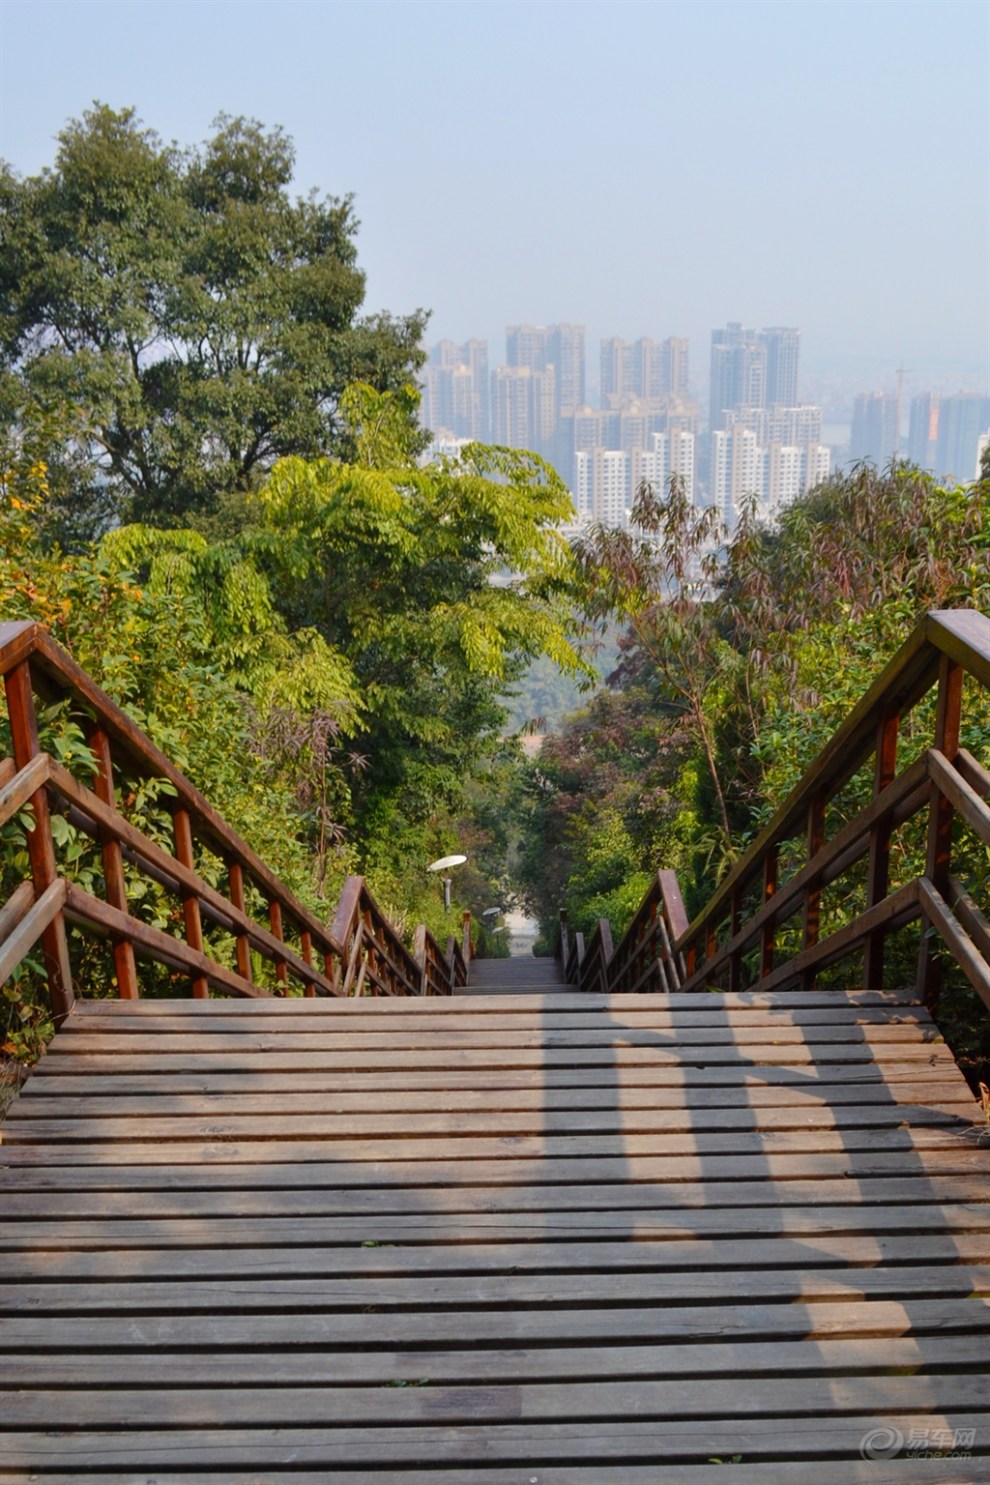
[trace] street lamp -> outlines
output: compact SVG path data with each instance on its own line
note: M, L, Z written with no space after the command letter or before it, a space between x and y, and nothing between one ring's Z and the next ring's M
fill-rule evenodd
M434 873L441 871L446 872L465 863L467 859L466 855L460 854L453 854L438 859L427 866L427 870ZM448 874L442 878L443 898L445 911L449 911L451 904L451 893L452 879Z

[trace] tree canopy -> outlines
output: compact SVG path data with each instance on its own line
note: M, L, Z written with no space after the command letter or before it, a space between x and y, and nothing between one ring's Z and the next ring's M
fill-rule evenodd
M407 384L420 362L424 314L359 316L365 288L354 245L357 226L351 198L292 197L294 151L285 133L242 118L218 117L214 136L198 149L166 145L129 110L98 105L62 130L54 166L24 181L5 165L0 172L3 237L0 258L0 392L6 424L48 432L41 445L55 496L71 508L84 535L122 518L175 525L255 489L280 456L323 457L341 450L340 398L347 385L360 379L383 391Z

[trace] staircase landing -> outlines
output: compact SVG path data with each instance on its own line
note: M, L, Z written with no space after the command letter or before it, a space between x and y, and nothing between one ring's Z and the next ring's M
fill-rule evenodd
M498 995L528 993L552 994L561 993L574 995L573 989L560 981L557 961L552 958L537 958L531 955L472 960L469 985L458 989L456 995Z
M585 998L557 992L419 1001L223 1001L78 1004L10 1113L0 1148L2 1273L0 1318L0 1482L152 1481L165 1485L798 1485L946 1485L990 1479L990 1153L973 1130L976 1105L923 1009L897 993Z

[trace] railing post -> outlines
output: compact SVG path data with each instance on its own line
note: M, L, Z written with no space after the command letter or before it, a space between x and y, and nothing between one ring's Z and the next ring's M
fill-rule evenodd
M825 796L820 789L813 796L808 806L807 825L807 859L809 863L825 843ZM820 906L821 892L819 887L813 887L806 892L804 908L803 943L804 948L812 947L818 943L820 930ZM804 990L814 990L817 976L813 969L805 972L801 979Z
M938 694L934 746L951 764L955 761L959 748L964 670L962 666L943 655L939 663ZM948 892L954 807L933 781L932 785L926 861L926 878L943 897ZM941 966L929 934L931 923L923 912L921 919L921 937L918 960L917 991L931 1012L937 1008L941 987Z
M462 920L462 930L461 951L465 968L465 974L469 979L471 956L471 926L472 916L470 910L464 910Z
M730 902L730 939L734 939L741 926L742 893L738 885L732 892ZM738 993L741 989L742 967L742 957L741 950L736 949L731 955L729 969L729 993Z
M228 869L228 880L230 900L233 907L241 914L246 912L243 868L238 860L231 860ZM240 977L249 983L253 983L251 965L250 940L246 934L237 933L235 937L237 970Z
M566 909L560 909L559 916L560 960L562 977L566 982L566 976L570 955L569 929L568 922L568 914Z
M767 902L775 895L777 887L779 848L775 843L768 850L764 860L763 889L763 901ZM773 921L768 921L763 928L761 936L761 952L760 979L767 977L774 971L775 927Z
M302 928L300 932L300 942L302 956L307 965L313 965L312 934L308 929ZM310 980L306 980L304 987L304 995L308 998L315 998L315 984Z
M99 832L107 903L125 914L129 914L121 844L112 833L101 828ZM116 803L112 761L108 736L101 725L97 724L89 729L88 741L97 761L97 771L94 782L94 791L104 804L115 811ZM140 994L137 976L135 955L132 940L114 935L112 942L118 994L121 999L137 999Z
M866 908L871 908L884 899L888 894L891 827L889 816L875 822L870 831ZM896 776L899 712L891 709L880 717L877 731L874 794L875 799L889 786ZM881 928L870 935L865 945L862 982L865 989L879 989L883 987L886 932Z
M414 931L411 949L412 955L419 967L421 976L420 985L420 996L427 996L429 992L429 983L427 965L427 930L424 923L419 923Z
M177 808L172 816L176 858L180 864L190 870L195 870L195 859L190 815L186 808ZM199 899L194 892L182 892L182 902L186 941L189 947L199 953L204 953L204 944ZM209 998L209 981L203 975L193 975L190 980L194 998Z
M284 930L281 904L276 900L270 900L269 905L269 921L272 934L280 943L284 941ZM275 969L279 995L285 996L288 992L288 978L286 962L283 958L276 958L275 963Z
M13 759L18 772L40 753L29 661L24 660L12 668L4 680L12 739ZM42 934L42 948L53 1018L57 1024L67 1016L73 1005L74 997L63 913L59 911ZM34 824L26 835L36 901L56 881L58 874L54 851L47 794L42 786L31 797Z

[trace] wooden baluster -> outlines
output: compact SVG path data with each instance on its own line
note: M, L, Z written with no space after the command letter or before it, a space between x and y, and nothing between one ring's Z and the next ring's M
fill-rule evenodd
M807 861L811 860L825 843L825 817L826 799L823 791L817 791L809 802L807 817L806 837L807 841ZM821 915L821 890L818 886L809 888L805 895L803 933L803 945L806 949L814 946L819 942ZM817 978L817 970L809 969L802 974L802 985L805 990L814 990Z
M730 922L730 937L734 939L741 927L742 909L742 896L741 887L737 886L732 892L731 897ZM742 987L742 950L736 949L730 957L729 982L729 992L738 993Z
M871 908L888 895L891 828L890 817L875 822L870 832L866 907ZM895 710L884 714L878 723L874 785L874 799L895 779L899 723L899 713ZM883 985L886 930L880 928L870 935L865 945L862 986L867 989L881 989Z
M244 879L243 869L239 861L233 860L229 863L228 879L231 905L242 914L246 914ZM235 933L237 972L248 984L253 983L251 963L250 941L246 933Z
M195 870L195 861L191 820L188 810L178 807L173 814L173 824L176 858L180 864L190 870ZM182 892L182 900L186 942L195 952L204 953L204 947L199 896L194 892ZM193 974L191 980L193 998L209 998L209 982L205 976Z
M324 952L323 958L324 966L324 973L326 977L336 989L340 988L342 982L343 968L340 960L329 949Z
M302 928L300 934L301 949L303 960L311 967L313 963L312 934L308 929ZM314 998L316 993L314 982L307 980L304 989L304 993L307 998Z
M705 948L704 953L706 962L713 959L717 950L717 939L716 926L713 920L710 918L705 928Z
M943 655L939 665L938 697L934 745L951 764L958 754L962 703L963 668ZM927 846L926 877L943 896L948 892L954 807L933 782ZM927 931L929 924L924 914L921 920L921 940L918 960L917 991L931 1012L937 1009L941 987L941 965Z
M18 771L28 765L41 751L39 742L29 663L26 659L12 668L5 678L5 689L12 739L13 759ZM58 1025L68 1014L74 1002L74 997L63 913L59 912L44 931L41 942L53 1018ZM41 787L31 798L34 825L27 833L27 844L36 901L58 878L46 791Z
M122 849L119 841L110 831L100 829L99 834L107 900L109 905L129 915ZM98 723L89 729L88 742L98 765L93 785L94 791L103 803L116 811L116 799L109 739L103 727ZM119 999L136 999L140 995L133 942L125 937L112 936L112 944Z
M763 884L763 899L766 903L776 894L778 871L779 847L775 844L768 848L764 861ZM761 944L760 980L770 975L774 968L775 926L773 922L767 922L762 929Z
M419 923L415 929L412 944L412 954L420 969L420 996L429 996L431 989L427 961L427 932L425 924Z
M462 936L461 951L464 965L465 981L469 979L470 974L471 950L471 914L469 910L464 910L462 920ZM452 984L451 989L451 994L455 988Z
M280 943L284 943L284 935L282 911L281 905L276 899L269 902L269 920L271 931ZM285 996L288 992L288 974L286 960L282 958L275 958L275 970L278 983L278 995Z

